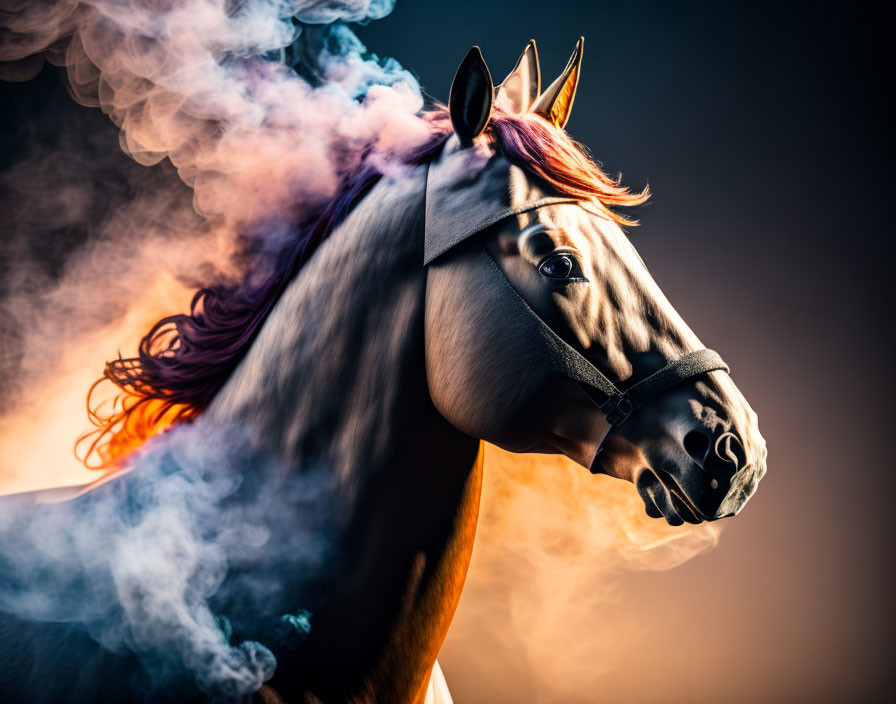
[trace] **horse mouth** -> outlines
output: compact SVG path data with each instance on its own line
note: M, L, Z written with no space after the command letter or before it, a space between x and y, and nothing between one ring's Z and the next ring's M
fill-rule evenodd
M720 493L710 504L709 512L700 509L671 475L661 470L643 469L636 479L636 487L645 504L646 513L653 518L665 518L670 525L677 526L683 523L698 524L705 521L713 521L737 515L755 492L764 471L756 471L752 465L748 465L736 473L720 489L716 483L712 489Z
M639 494L644 502L647 515L653 518L665 518L668 524L674 526L679 526L684 523L697 524L712 518L703 515L693 504L670 476L665 483L659 476L649 469L644 469L637 478L636 485Z

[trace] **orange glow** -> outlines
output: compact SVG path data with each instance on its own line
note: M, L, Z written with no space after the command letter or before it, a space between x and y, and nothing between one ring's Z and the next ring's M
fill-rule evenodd
M115 387L115 394L110 398L97 399L97 392L105 385L112 385L106 377L94 383L88 394L88 416L96 429L82 435L76 443L76 454L88 469L106 470L115 468L121 460L137 449L150 438L166 429L176 422L192 417L191 409L185 406L169 406L159 399L149 399Z
M85 390L90 388L112 351L130 352L149 325L166 313L182 309L190 300L192 291L167 274L160 274L123 316L105 327L68 342L59 364L46 376L29 387L28 396L17 403L14 411L0 418L0 494L90 483L97 479L97 472L87 469L75 456L72 448L85 431ZM131 442L115 435L106 458L111 461L119 458L141 442L148 428L133 427L141 433Z
M527 701L555 701L593 690L605 674L627 656L644 633L632 631L632 624L609 607L622 599L621 577L634 570L667 570L716 545L721 529L718 524L674 527L646 515L643 503L630 483L605 476L593 476L585 469L560 455L516 455L486 445L480 520L467 582L442 657L451 687L453 672L464 671L480 692L493 690L496 700L506 701L507 682L488 679L521 669L508 663L524 657L537 690ZM489 652L495 660L485 664L464 654Z

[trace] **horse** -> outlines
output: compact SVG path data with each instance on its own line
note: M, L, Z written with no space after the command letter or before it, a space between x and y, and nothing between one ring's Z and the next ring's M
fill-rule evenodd
M674 525L716 520L739 513L766 471L766 450L755 415L717 354L705 349L660 290L623 230L628 221L613 208L643 202L647 194L630 192L604 174L564 130L574 100L584 50L581 38L565 70L543 92L535 41L529 43L508 77L497 88L477 46L470 50L456 72L448 103L427 113L434 139L387 173L358 175L318 220L243 321L252 331L233 326L242 346L231 345L211 303L175 320L181 343L154 350L146 336L139 361L115 366L133 393L194 411L129 455L123 471L72 496L7 496L0 520L0 687L4 701L127 701L396 702L450 701L436 660L461 594L474 543L483 470L483 441L520 453L562 453L587 470L632 482L650 515ZM180 369L193 359L198 374L218 375L201 402L187 395L195 376L171 374L153 397L151 374ZM50 580L58 563L74 570ZM193 526L198 542L184 538L184 526Z

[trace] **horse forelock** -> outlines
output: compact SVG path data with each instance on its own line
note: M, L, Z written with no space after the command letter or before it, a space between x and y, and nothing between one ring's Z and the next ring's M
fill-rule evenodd
M88 415L95 429L79 440L85 465L109 469L149 438L172 424L193 419L203 412L242 360L283 291L313 253L382 176L382 169L367 161L356 171L347 176L334 199L295 228L295 233L270 270L260 277L257 269L249 269L241 281L228 281L201 288L195 295L189 312L159 320L141 340L137 356L109 361L99 382L110 381L120 392L110 405L95 407L88 393ZM585 149L564 132L535 114L513 115L496 107L490 124L477 140L477 147L499 154L560 195L587 202L606 218L624 226L638 224L611 209L616 206L640 205L650 196L647 189L634 193L601 170ZM453 133L447 108L439 106L421 116L430 124L432 139L398 159L408 165L431 163Z

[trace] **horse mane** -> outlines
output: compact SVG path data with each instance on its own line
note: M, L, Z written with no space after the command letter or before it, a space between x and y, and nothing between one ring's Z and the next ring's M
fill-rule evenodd
M95 428L79 438L75 452L88 468L110 469L153 435L176 423L191 421L205 410L247 352L281 294L318 247L383 175L369 160L344 178L335 198L296 227L295 235L266 273L250 270L241 281L227 281L200 288L192 299L189 312L159 319L141 340L136 357L114 359L106 363L102 377L91 386L87 397L88 417ZM649 196L649 189L634 193L601 170L585 148L563 131L533 113L517 116L496 109L487 127L477 142L489 147L563 195L589 202L599 213L623 226L638 224L610 208L643 204ZM422 116L430 124L432 139L402 158L409 166L432 161L453 132L446 107L439 105ZM95 402L95 390L106 381L118 388L111 401Z

